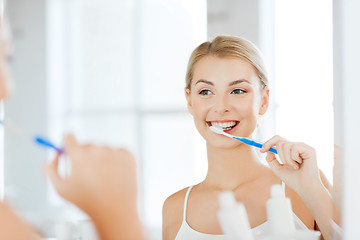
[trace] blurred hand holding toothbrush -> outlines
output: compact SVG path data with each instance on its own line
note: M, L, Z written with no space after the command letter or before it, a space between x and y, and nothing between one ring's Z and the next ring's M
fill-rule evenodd
M101 239L145 239L140 220L137 214L137 201L136 166L134 157L126 149L113 148L88 144L84 145L79 144L73 135L67 135L64 139L64 145L66 152L70 159L71 174L64 179L58 174L59 155L49 164L46 166L45 170L58 193L64 198L77 206L90 216L94 222L96 226Z
M9 120L3 121L0 120L0 124L10 131L35 142L35 143L45 147L53 149L58 153L55 159L50 163L45 166L45 171L55 188L62 197L76 205L92 218L102 239L110 239L114 237L117 239L144 239L141 223L137 214L136 197L137 190L136 181L136 167L134 158L129 152L123 149L115 149L92 145L80 145L72 135L66 135L63 148L58 147L43 137L30 134ZM64 177L59 171L59 156L65 152L69 158L68 163L71 170Z

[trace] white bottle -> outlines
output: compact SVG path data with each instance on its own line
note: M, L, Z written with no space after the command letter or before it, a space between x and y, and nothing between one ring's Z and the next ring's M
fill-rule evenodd
M74 227L72 223L70 222L63 222L55 224L55 236L57 240L69 240L73 239L73 229Z
M269 228L270 234L279 236L283 236L285 235L289 236L295 233L295 226L293 216L290 199L285 197L285 194L283 190L281 185L276 184L271 187L271 198L267 202L267 217L269 224Z
M253 240L253 237L250 228L246 211L244 205L235 201L234 194L230 191L226 191L219 194L219 200L220 208L218 212L218 219L224 233L228 238L230 240Z
M86 219L88 220L83 220L79 221L79 229L80 239L83 240L100 240L98 233L94 224L90 219Z

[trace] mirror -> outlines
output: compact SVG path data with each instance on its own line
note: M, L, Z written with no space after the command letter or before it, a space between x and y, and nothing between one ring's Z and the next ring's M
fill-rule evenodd
M42 2L34 1L7 1L7 8L13 35L14 49L11 66L17 90L5 105L5 119L9 119L31 134L43 134L60 146L63 134L70 131L75 133L81 142L92 142L114 146L123 146L133 151L139 162L140 212L151 238L158 239L161 234L161 208L166 197L178 190L204 179L207 167L205 145L194 126L191 115L187 111L184 93L186 65L191 51L200 43L219 34L239 35L253 41L263 52L270 76L271 107L264 119L258 133L260 141L264 141L274 134L282 135L294 141L304 141L318 149L319 165L327 177L332 181L333 142L332 71L332 5L327 1L300 1L295 4L284 0L264 1L205 1L177 0L119 1L113 0L97 1L81 0L69 1L55 0ZM58 221L84 218L84 214L70 206L59 198L43 176L41 169L45 161L53 157L54 153L35 145L29 138L5 131L4 160L4 188L5 196L20 214L51 236L51 225ZM303 10L309 13L305 20L302 14Z

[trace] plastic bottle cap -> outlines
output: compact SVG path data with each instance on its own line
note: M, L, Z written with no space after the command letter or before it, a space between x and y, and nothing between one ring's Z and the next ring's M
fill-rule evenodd
M219 202L221 207L227 207L235 205L236 203L233 193L230 191L225 191L219 194Z
M277 184L276 184L272 186L271 189L271 197L285 197L285 194L283 190L281 185Z

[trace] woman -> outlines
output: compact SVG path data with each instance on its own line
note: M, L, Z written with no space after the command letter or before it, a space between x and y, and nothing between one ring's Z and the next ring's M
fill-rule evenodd
M225 239L218 221L216 213L219 207L217 195L224 190L231 190L237 200L245 205L253 232L262 232L266 227L266 202L270 196L270 187L274 184L284 184L286 195L291 199L296 227L300 229L317 229L318 225L324 237L328 240L331 231L329 210L333 207L330 197L320 177L320 173L317 167L315 151L310 147L301 143L292 143L278 136L274 137L265 143L260 152L266 152L271 147L276 147L281 164L273 153L267 153L267 158L270 168L262 164L256 149L240 142L215 133L210 130L210 126L214 125L222 127L227 133L243 137L252 137L258 123L260 116L265 114L269 105L269 92L268 81L263 62L259 52L252 43L242 38L219 36L212 41L203 43L194 50L189 60L186 78L186 86L185 91L188 110L192 115L197 129L206 142L208 161L208 171L204 180L198 184L181 190L171 196L165 201L163 209L163 239L189 240L194 239Z

